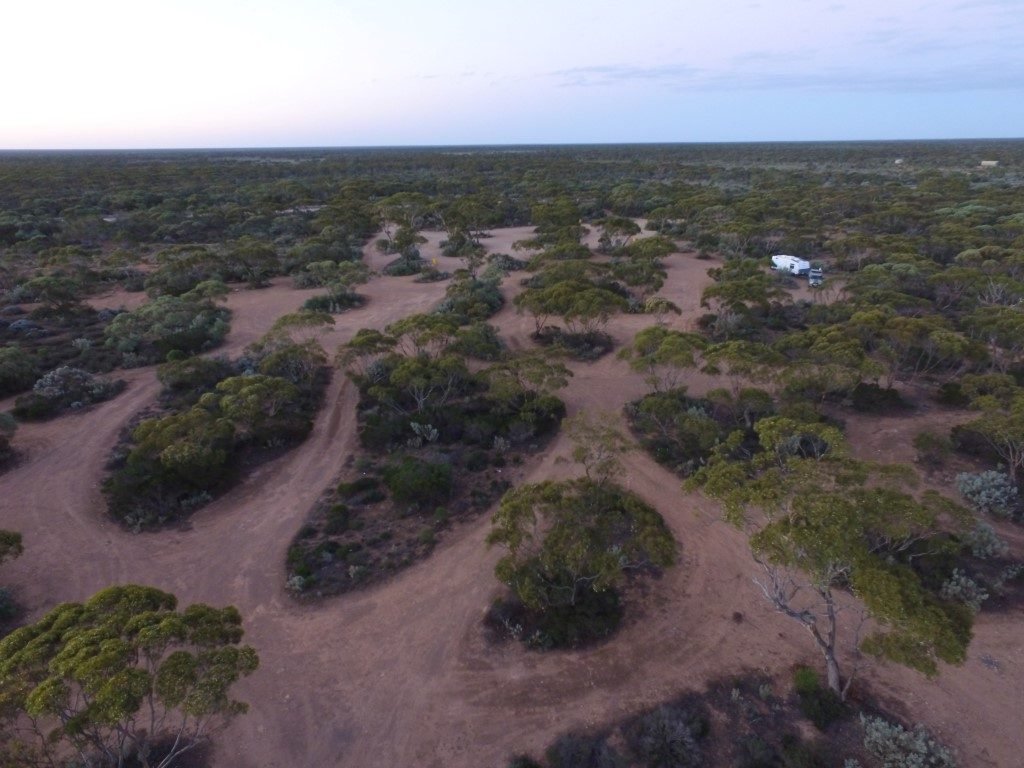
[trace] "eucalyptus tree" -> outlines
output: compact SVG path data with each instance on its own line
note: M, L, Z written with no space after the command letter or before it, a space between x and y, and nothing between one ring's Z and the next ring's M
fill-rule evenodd
M928 589L914 565L915 561L955 550L955 545L942 531L963 525L963 511L933 491L917 497L907 491L912 477L903 468L878 466L850 458L839 430L827 425L774 416L756 422L757 449L743 445L745 433L738 431L721 443L708 463L686 481L686 488L699 489L723 503L726 518L749 533L751 550L761 573L754 581L773 608L805 628L823 659L829 688L844 698L851 687L863 653L893 660L933 676L940 662L962 664L971 638L972 611L963 604L944 599Z
M69 757L87 765L121 766L134 763L147 768L167 768L204 743L249 707L231 696L233 684L258 669L258 655L252 647L240 645L243 634L241 617L234 607L216 608L197 603L179 611L175 596L150 587L123 585L104 589L83 603L60 604L36 622L14 631L0 642L0 718L10 741L18 740L46 764L63 764Z

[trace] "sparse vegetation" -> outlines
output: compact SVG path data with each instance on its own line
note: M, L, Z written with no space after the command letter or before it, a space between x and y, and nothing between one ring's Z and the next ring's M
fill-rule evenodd
M339 473L299 529L287 553L287 587L305 599L377 584L438 549L445 558L469 523L503 498L531 504L542 523L504 570L509 591L489 613L492 630L544 649L604 641L625 618L632 642L524 662L471 716L497 722L513 708L538 721L554 710L540 683L566 683L563 703L579 699L577 669L593 677L571 734L537 764L800 766L952 765L947 749L884 716L863 745L856 711L875 717L856 667L875 654L931 673L966 656L974 611L1015 611L1024 592L1024 570L1010 520L1020 520L1024 355L1021 143L977 142L524 148L520 150L308 150L6 156L0 159L0 397L16 397L21 419L105 397L98 382L117 367L155 366L164 391L130 421L122 406L148 391L150 371L133 372L131 392L96 411L49 424L0 425L0 457L12 486L4 508L37 554L6 569L33 616L62 597L42 589L73 573L68 589L158 566L179 581L210 558L225 590L259 602L264 636L280 645L279 601L267 598L261 557L291 525L296 491L307 494L311 472ZM769 604L804 627L824 668L775 677L718 680L696 701L660 700L675 678L725 663L703 651L692 665L684 635L670 675L640 653L665 650L667 628L723 644L723 657L767 624L745 604L724 605L717 571L690 591L672 571L655 587L628 576L657 570L626 543L641 528L657 544L668 535L600 466L619 447L592 430L586 478L570 481L548 462L531 463L566 413L555 392L569 378L557 355L570 356L587 393L567 396L571 412L635 397L625 414L640 445L722 508L749 536ZM345 312L340 334L371 323L341 353L358 389L358 449L345 440L352 410L337 407L316 428L328 449L254 473L243 521L232 502L165 546L92 528L88 470L124 423L107 486L112 512L134 529L178 521L310 431L324 381L325 356L317 344L332 315ZM453 583L443 613L434 601L385 623L398 648L447 654L461 625L438 634L439 621L485 609L492 592L465 603L466 576L446 560ZM378 619L391 594L384 584L373 595L344 601L346 614L318 641L325 681L369 678L360 658L329 658ZM228 297L247 339L292 281L321 295L287 295L306 307L234 360L202 357L227 338ZM715 505L685 498L663 493L664 472L632 458L630 482L684 531L711 528ZM991 682L992 760L1012 763L1011 727L992 714L1017 674L992 641L971 655L979 684ZM800 278L770 272L768 256L784 252L824 267L826 284L810 290ZM474 661L440 667L440 693L492 680ZM723 536L694 542L703 569L733 566ZM614 724L592 722L608 701L603 690L645 709ZM379 682L381 701L410 684L396 650ZM266 679L267 708L293 707L275 686L297 668L285 661ZM934 493L916 486L907 468L883 464L913 449ZM437 311L403 318L403 297L438 297ZM532 340L500 310L506 300L533 318ZM104 680L123 702L133 692L117 672ZM953 744L976 755L980 736L963 730ZM485 662L521 658L522 650L492 648ZM511 238L491 227L531 227L505 255ZM626 361L587 366L620 344ZM373 281L361 255L377 236ZM57 718L46 725L60 737L81 737ZM298 749L293 761L322 759L327 752ZM1001 641L1004 621L991 621L983 630ZM301 650L310 642L298 630L285 636ZM1000 158L998 168L977 168L980 156ZM625 363L648 380L644 396ZM739 600L751 585L743 577L733 587ZM62 421L86 425L71 438ZM68 443L92 447L72 459ZM412 759L398 748L380 759ZM564 546L545 548L551 530Z
M304 439L312 427L312 418L318 409L326 383L326 356L314 340L298 341L288 332L302 323L297 319L293 325L274 330L248 349L245 357L235 365L225 360L173 360L160 367L159 374L165 389L166 412L139 420L131 426L109 459L110 474L103 485L111 515L134 530L157 527L178 521L219 494L237 478L240 467L257 463Z

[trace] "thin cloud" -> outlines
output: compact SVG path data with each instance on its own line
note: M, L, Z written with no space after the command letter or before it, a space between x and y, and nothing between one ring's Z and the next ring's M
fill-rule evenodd
M583 86L599 86L608 84L640 81L672 83L692 79L700 75L702 70L683 64L669 64L656 66L618 65L602 65L578 67L554 71L547 74L559 81L559 85L566 87Z
M883 65L879 68L838 65L806 66L792 71L779 66L793 58L764 53L736 58L756 64L756 68L738 66L717 70L703 69L680 63L657 66L623 65L596 65L565 69L547 73L561 87L605 87L627 84L653 84L674 90L806 90L872 92L926 92L992 90L1021 90L1024 86L1024 60L991 60L967 66L918 67L903 69Z

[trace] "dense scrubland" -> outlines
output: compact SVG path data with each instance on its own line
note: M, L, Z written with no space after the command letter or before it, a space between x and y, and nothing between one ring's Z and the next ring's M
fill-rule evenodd
M935 766L1007 764L1019 755L1014 714L1024 676L1016 646L1024 590L1021 481L1024 470L1024 141L0 154L0 479L5 485L0 578L0 763L18 765L264 764L602 766ZM774 253L795 254L824 269L823 285L768 268ZM256 625L251 647L239 644L250 619ZM277 727L310 736L300 745Z

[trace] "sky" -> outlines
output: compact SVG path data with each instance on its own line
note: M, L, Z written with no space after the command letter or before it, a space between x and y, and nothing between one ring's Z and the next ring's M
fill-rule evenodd
M466 0L5 0L0 9L4 40L0 48L0 149L342 146L1024 137L1024 0L518 0L511 2Z

